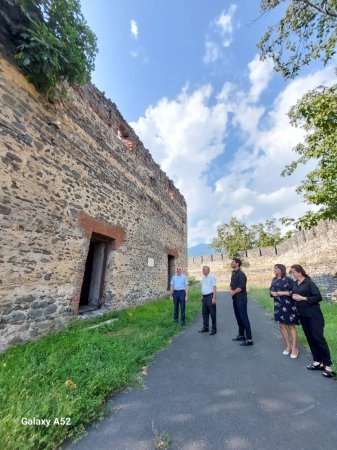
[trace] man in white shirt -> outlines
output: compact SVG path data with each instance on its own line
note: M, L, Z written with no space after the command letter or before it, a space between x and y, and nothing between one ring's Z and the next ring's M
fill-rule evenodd
M202 304L203 328L198 332L203 333L209 331L209 315L211 316L212 324L212 329L209 335L215 335L217 331L216 324L216 280L214 276L210 275L210 269L208 266L204 266L203 269L202 290L202 295L201 300Z
M178 324L179 310L179 306L180 304L181 322L182 326L185 326L185 304L188 298L188 280L186 276L182 273L182 269L179 265L176 270L177 274L172 277L170 284L170 297L172 298L174 305L174 322Z

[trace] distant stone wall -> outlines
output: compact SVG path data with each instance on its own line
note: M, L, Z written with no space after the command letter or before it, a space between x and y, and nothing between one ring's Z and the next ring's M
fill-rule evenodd
M100 269L106 273L99 300L107 309L116 309L153 299L166 293L169 275L168 270L178 263L187 266L186 215L186 204L183 197L156 163L112 102L108 100L93 85L69 90L67 99L51 104L38 93L6 55L0 62L0 251L0 348L34 338L47 330L57 328L66 322L70 316L78 314L81 290L84 282L84 273L92 239L102 240ZM5 56L5 48L0 49Z
M337 279L335 275L337 271L337 221L327 221L321 223L316 227L310 230L297 233L287 240L275 248L267 248L248 250L246 254L242 254L243 258L247 264L243 269L246 273L250 285L268 285L273 277L273 266L277 263L282 263L289 269L292 264L301 264L309 274L318 284L322 289L324 293L329 293L337 290ZM211 267L211 272L217 277L218 283L223 285L228 286L230 279L230 260L224 255L217 254L213 256L198 256L188 259L188 271L190 276L200 277L203 265L207 265Z

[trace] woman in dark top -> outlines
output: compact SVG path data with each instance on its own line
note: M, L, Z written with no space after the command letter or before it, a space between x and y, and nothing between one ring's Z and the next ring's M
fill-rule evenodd
M297 337L297 333L295 325L299 325L299 322L295 302L291 299L294 281L291 278L286 276L286 267L281 264L276 264L274 267L274 272L275 276L271 283L270 294L274 299L274 315L275 321L279 323L281 333L285 342L285 348L282 354L285 355L289 355L293 359L298 357Z
M296 264L291 266L291 272L295 279L292 298L295 300L299 314L301 324L309 345L313 358L313 363L306 367L310 370L322 370L325 377L331 378L336 375L330 367L332 363L330 357L330 352L323 334L324 324L324 320L319 303L322 299L321 293L316 285L305 272L302 266Z

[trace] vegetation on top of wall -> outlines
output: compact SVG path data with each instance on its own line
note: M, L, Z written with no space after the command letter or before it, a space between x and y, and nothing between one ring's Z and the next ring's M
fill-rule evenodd
M28 80L41 92L45 93L50 97L54 97L60 87L60 93L66 93L62 83L66 82L70 85L78 84L82 85L89 82L91 73L94 68L94 62L97 52L96 37L86 23L81 11L79 0L0 0L0 11L1 27L0 31L13 45L14 57L27 76Z

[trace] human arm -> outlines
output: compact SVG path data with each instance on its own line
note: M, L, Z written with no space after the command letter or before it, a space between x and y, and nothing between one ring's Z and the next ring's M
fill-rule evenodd
M309 280L308 283L308 288L305 292L301 293L304 295L297 294L293 294L292 298L296 301L307 301L310 305L318 304L322 299L321 293L315 283L311 280Z
M245 274L241 271L238 271L237 276L236 274L237 279L235 284L237 284L237 287L233 289L232 288L229 292L232 297L237 294L243 291L246 287L246 283L247 279Z

